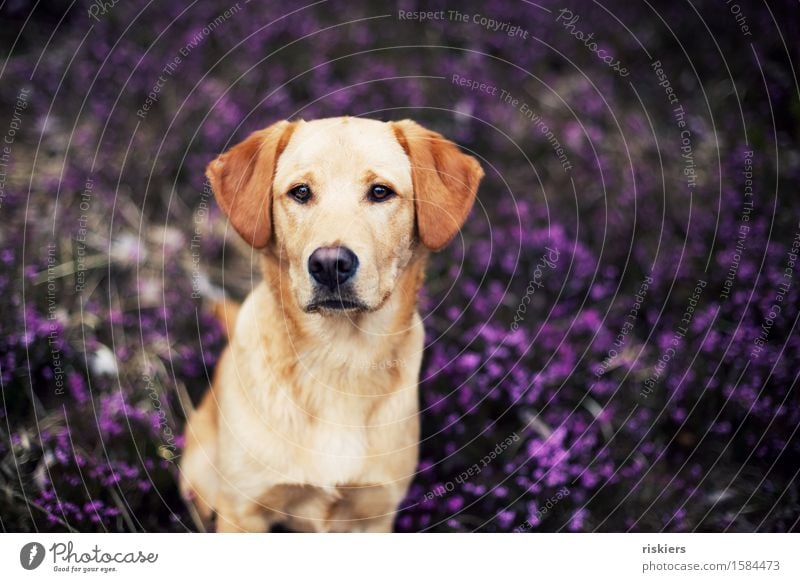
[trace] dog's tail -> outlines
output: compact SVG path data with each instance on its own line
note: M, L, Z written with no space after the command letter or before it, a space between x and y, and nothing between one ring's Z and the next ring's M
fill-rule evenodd
M237 302L226 299L219 299L213 305L212 310L218 321L222 324L226 336L229 340L231 338L234 330L237 317L241 308L241 304Z

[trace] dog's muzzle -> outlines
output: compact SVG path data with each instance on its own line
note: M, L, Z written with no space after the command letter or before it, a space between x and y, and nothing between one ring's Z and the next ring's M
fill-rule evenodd
M357 271L359 263L357 255L347 247L341 246L328 246L317 248L310 256L308 262L308 271L314 283L314 298L305 310L311 312L321 309L340 310L365 309L365 305L353 294L351 282Z

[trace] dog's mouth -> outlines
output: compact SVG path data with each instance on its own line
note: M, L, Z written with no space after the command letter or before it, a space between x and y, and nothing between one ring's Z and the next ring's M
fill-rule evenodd
M343 297L326 297L324 298L315 299L304 308L307 313L311 313L329 311L367 311L368 307L364 303L353 298Z

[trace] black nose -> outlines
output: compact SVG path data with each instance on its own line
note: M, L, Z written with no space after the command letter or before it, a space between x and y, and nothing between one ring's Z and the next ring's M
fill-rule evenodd
M308 271L316 282L327 287L331 290L334 290L353 276L358 268L358 258L349 248L341 246L333 247L320 247L311 254L308 261Z

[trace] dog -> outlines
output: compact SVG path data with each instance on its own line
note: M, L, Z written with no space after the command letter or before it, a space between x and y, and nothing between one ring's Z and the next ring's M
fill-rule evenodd
M264 276L240 306L222 303L221 314L230 339L217 365L211 387L187 421L180 471L180 493L206 523L215 518L217 532L268 531L276 525L301 532L389 532L417 467L419 439L418 383L424 340L423 324L416 305L429 252L442 250L456 236L468 216L484 173L478 161L446 138L410 120L386 122L362 118L342 117L307 121L281 121L255 133L211 162L206 173L216 198L232 227L257 252Z

